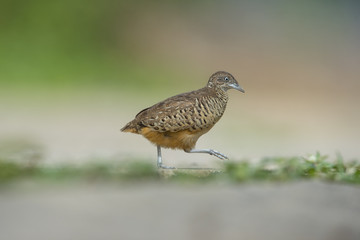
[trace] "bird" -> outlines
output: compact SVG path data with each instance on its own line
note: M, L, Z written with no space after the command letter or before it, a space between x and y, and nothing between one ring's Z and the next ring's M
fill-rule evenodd
M213 149L195 149L196 142L201 136L209 131L219 120L223 116L229 97L227 91L233 89L245 93L244 89L240 86L236 79L229 73L225 71L218 71L211 75L205 87L197 90L180 94L166 99L140 111L133 120L126 124L121 130L123 132L129 132L141 135L157 146L157 167L165 169L175 169L175 167L167 166L163 164L161 152L161 148L167 148L183 150L188 153L206 153L217 157L223 160L229 157Z

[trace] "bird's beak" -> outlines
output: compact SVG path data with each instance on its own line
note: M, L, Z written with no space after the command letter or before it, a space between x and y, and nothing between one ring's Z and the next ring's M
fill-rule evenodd
M245 91L240 85L236 84L229 84L230 87L239 91L243 93L245 93Z

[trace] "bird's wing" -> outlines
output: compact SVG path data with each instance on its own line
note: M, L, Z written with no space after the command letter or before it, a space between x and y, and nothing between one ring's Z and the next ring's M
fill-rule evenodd
M147 127L151 128L156 131L163 132L169 131L172 132L177 132L182 130L191 129L194 124L195 107L196 103L195 99L184 94L172 97L139 112L136 117L138 124Z
M167 99L153 106L143 110L139 113L135 119L137 123L140 127L148 127L156 131L163 132L176 132L184 130L197 131L211 128L221 117L225 109L226 103L220 106L220 102L210 95L203 89L199 89L199 90L178 95Z

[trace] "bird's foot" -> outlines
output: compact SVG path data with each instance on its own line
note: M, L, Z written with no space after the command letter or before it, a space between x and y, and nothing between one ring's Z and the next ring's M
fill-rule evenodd
M177 169L174 167L172 167L161 164L158 165L159 170L160 168L163 169Z
M217 157L222 160L228 160L229 158L225 155L215 150L210 149L209 152L209 154Z
M205 153L218 157L218 158L224 160L229 158L225 155L215 150L209 149L192 149L190 150L185 150L185 152L192 153Z

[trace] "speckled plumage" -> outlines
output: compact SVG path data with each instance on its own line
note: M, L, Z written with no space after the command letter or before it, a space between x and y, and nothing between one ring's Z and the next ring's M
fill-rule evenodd
M220 71L213 74L205 87L198 90L177 95L169 98L139 112L134 119L121 129L121 131L140 134L158 146L168 148L181 149L188 151L194 148L199 137L210 130L222 116L226 108L228 100L227 90L233 88L244 92L233 76L225 71Z
M214 125L220 118L224 112L228 98L226 95L220 98L216 94L216 92L212 89L206 87L195 91L181 94L167 99L161 102L143 110L136 115L135 119L128 124L125 128L133 128L137 133L144 127L148 127L155 131L162 132L178 132L183 130L196 131L208 128Z

